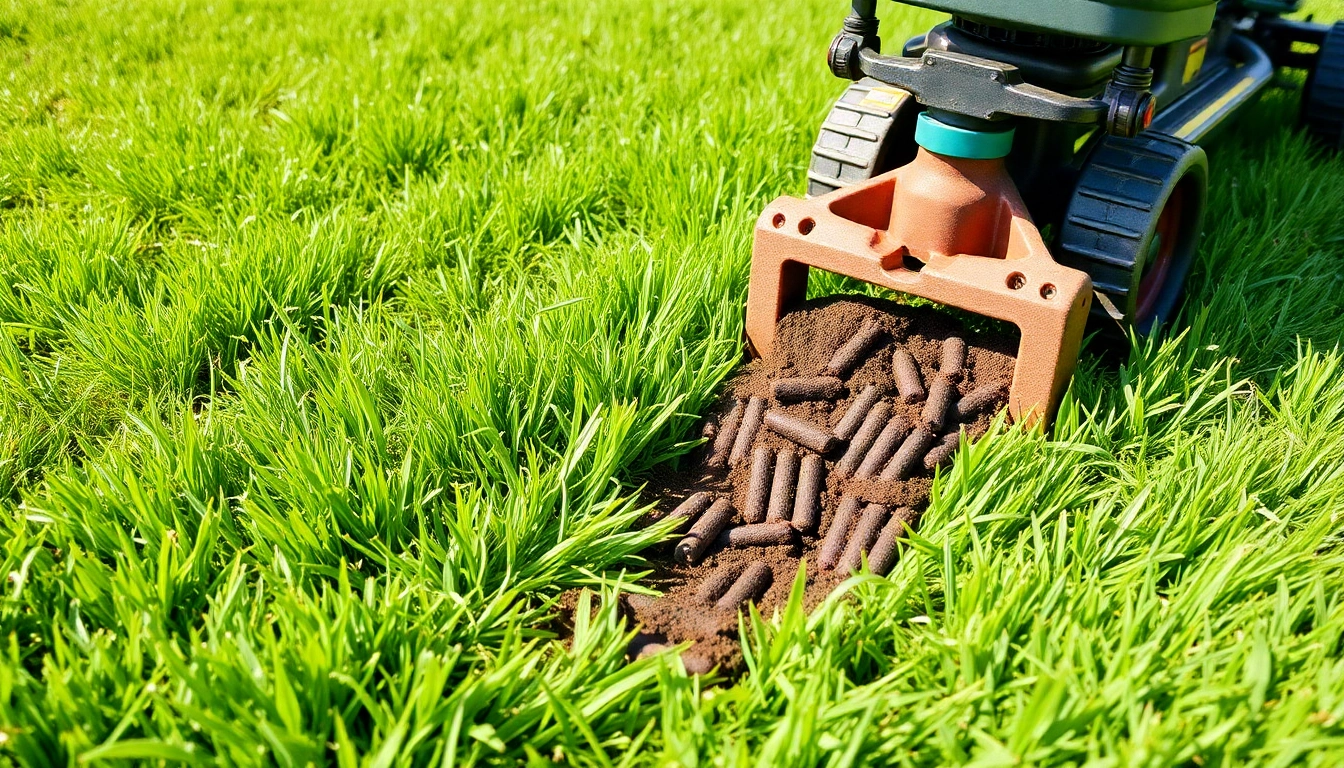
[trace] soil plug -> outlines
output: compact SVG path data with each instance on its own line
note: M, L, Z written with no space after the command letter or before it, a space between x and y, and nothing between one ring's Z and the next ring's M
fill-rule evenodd
M721 610L733 610L746 601L757 599L770 587L773 577L771 569L763 561L753 561L723 596L716 603L716 607Z
M916 428L906 439L890 462L880 475L880 479L888 481L899 480L907 478L923 456L927 453L935 441L934 435L922 428Z
M917 364L913 356L906 349L898 348L893 352L893 376L899 393L906 403L914 403L924 398L926 393Z
M746 506L743 512L744 518L748 523L759 523L766 519L769 500L771 467L774 458L772 449L762 446L754 450L747 493Z
M912 508L903 507L896 510L883 528L876 542L868 553L868 562L871 572L878 575L887 575L896 559L898 539L906 535L906 526L913 524L916 514Z
M991 406L1000 399L1003 388L999 383L980 387L959 400L956 406L956 412L959 419L964 420L976 415Z
M835 471L842 476L850 475L857 469L864 457L887 423L892 409L889 403L883 402L878 404L869 411L846 451L835 467Z
M775 381L773 385L773 391L775 398L782 402L796 402L812 400L835 400L844 389L844 384L839 378L828 376L811 377L787 379Z
M932 431L936 432L941 431L953 399L957 394L956 386L948 378L940 376L931 386L928 399L921 415L921 419L928 427Z
M827 365L823 373L827 375L840 376L846 375L861 362L863 356L878 340L882 332L881 326L874 320L868 319L848 341L836 350Z
M718 600L731 586L737 579L743 570L741 565L729 563L721 566L702 582L695 595L696 601L703 604L711 604Z
M674 559L681 564L691 566L697 565L705 551L732 519L734 512L729 500L721 498L715 502L695 524L689 533L675 546Z
M738 399L723 421L714 441L711 455L708 461L709 466L717 468L725 466L731 453L737 433L741 424L746 406L745 402Z
M871 478L880 471L910 433L913 425L904 417L897 415L892 418L873 443L854 476L859 479Z
M862 391L852 402L839 422L833 430L833 434L840 440L849 440L854 436L870 410L879 400L881 393L876 385L869 384Z
M948 337L942 346L939 373L944 377L955 380L961 376L966 358L966 342L958 337Z
M870 503L864 510L839 562L839 568L844 571L853 572L859 570L862 564L862 555L870 549L877 538L887 520L887 511L884 505Z
M717 665L713 658L701 649L693 646L682 653L680 657L685 672L690 675L708 675Z
M799 455L787 449L781 449L776 456L772 486L770 494L766 520L771 521L787 520L792 510L799 469Z
M669 518L683 518L683 525L694 521L711 503L713 499L710 493L702 491L689 496L668 515Z
M735 439L729 460L729 464L736 464L747 456L759 428L767 403L764 397L752 396L748 402L742 420Z
M924 457L924 468L931 470L948 464L960 445L961 433L957 431L944 435L930 451Z
M655 598L648 595L627 593L622 595L625 605L629 612L644 611L651 609L655 602Z
M666 638L658 634L640 633L631 640L627 650L627 656L636 659L643 659L664 651L671 647L666 642Z
M794 540L794 530L788 522L780 521L746 525L727 529L720 534L716 543L726 548L734 548L756 546L774 546L791 544Z
M819 566L824 570L830 570L834 568L842 553L851 526L861 504L857 497L847 495L843 497L830 526L822 546L819 558Z
M771 430L800 445L824 455L835 449L839 442L834 436L823 429L807 421L776 411L771 411L765 415L764 422Z
M820 514L820 493L824 479L824 461L821 456L814 454L803 456L792 516L792 523L794 528L801 532L808 532L814 529L818 522Z
M673 646L655 642L650 642L642 646L636 656L636 660L648 658L665 651Z

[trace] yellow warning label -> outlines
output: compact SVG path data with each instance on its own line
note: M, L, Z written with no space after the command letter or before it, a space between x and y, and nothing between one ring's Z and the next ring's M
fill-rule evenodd
M863 106L870 107L891 111L895 110L909 95L906 91L896 88L881 86L874 86L859 104Z
M1195 131L1216 116L1228 103L1237 98L1255 82L1255 78L1247 77L1243 79L1181 127L1175 134L1178 138L1187 139L1191 137Z
M1074 142L1074 154L1076 154L1082 150L1092 136L1097 132L1098 128L1094 127L1082 133Z
M1183 79L1183 84L1189 83L1198 73L1201 68L1204 61L1207 45L1207 37L1195 41L1191 45L1188 54L1184 70Z

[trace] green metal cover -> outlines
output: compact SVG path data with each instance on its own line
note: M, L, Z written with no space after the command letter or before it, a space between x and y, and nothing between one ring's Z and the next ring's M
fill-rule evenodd
M906 4L937 10L991 24L1047 33L1058 33L1119 44L1155 46L1203 35L1210 30L1216 6L1213 0L905 0L904 0Z

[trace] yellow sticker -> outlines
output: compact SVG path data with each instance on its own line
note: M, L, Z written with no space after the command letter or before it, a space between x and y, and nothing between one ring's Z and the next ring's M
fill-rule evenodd
M1255 82L1255 77L1245 77L1220 97L1183 125L1175 134L1178 138L1189 139L1195 131L1213 118L1234 99L1237 98Z
M1082 133L1074 142L1074 154L1076 154L1082 150L1086 145L1089 139L1097 132L1098 128L1094 127Z
M895 88L880 86L874 86L859 104L863 106L870 107L891 111L900 105L903 100L909 96L908 92Z
M1201 68L1204 61L1207 45L1207 37L1198 40L1191 44L1185 65L1183 77L1183 84L1188 84L1198 73Z

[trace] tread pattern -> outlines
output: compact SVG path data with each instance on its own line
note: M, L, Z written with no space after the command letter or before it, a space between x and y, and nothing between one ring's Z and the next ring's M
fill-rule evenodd
M879 92L874 99L873 89L886 87L876 80L866 78L849 86L833 106L821 128L813 150L808 176L808 197L815 197L873 177L887 170L892 142L896 141L903 111L911 111L912 99L894 100Z
M1081 173L1061 227L1056 255L1060 262L1089 273L1095 289L1110 300L1093 302L1093 317L1108 318L1114 308L1128 314L1134 305L1129 295L1168 195L1178 181L1194 163L1206 167L1203 150L1180 139L1157 133L1144 133L1133 138L1107 137L1100 143ZM1124 323L1133 323L1134 317L1123 317Z
M1332 26L1319 48L1317 61L1304 95L1303 119L1309 131L1329 146L1339 149L1344 148L1344 20Z

